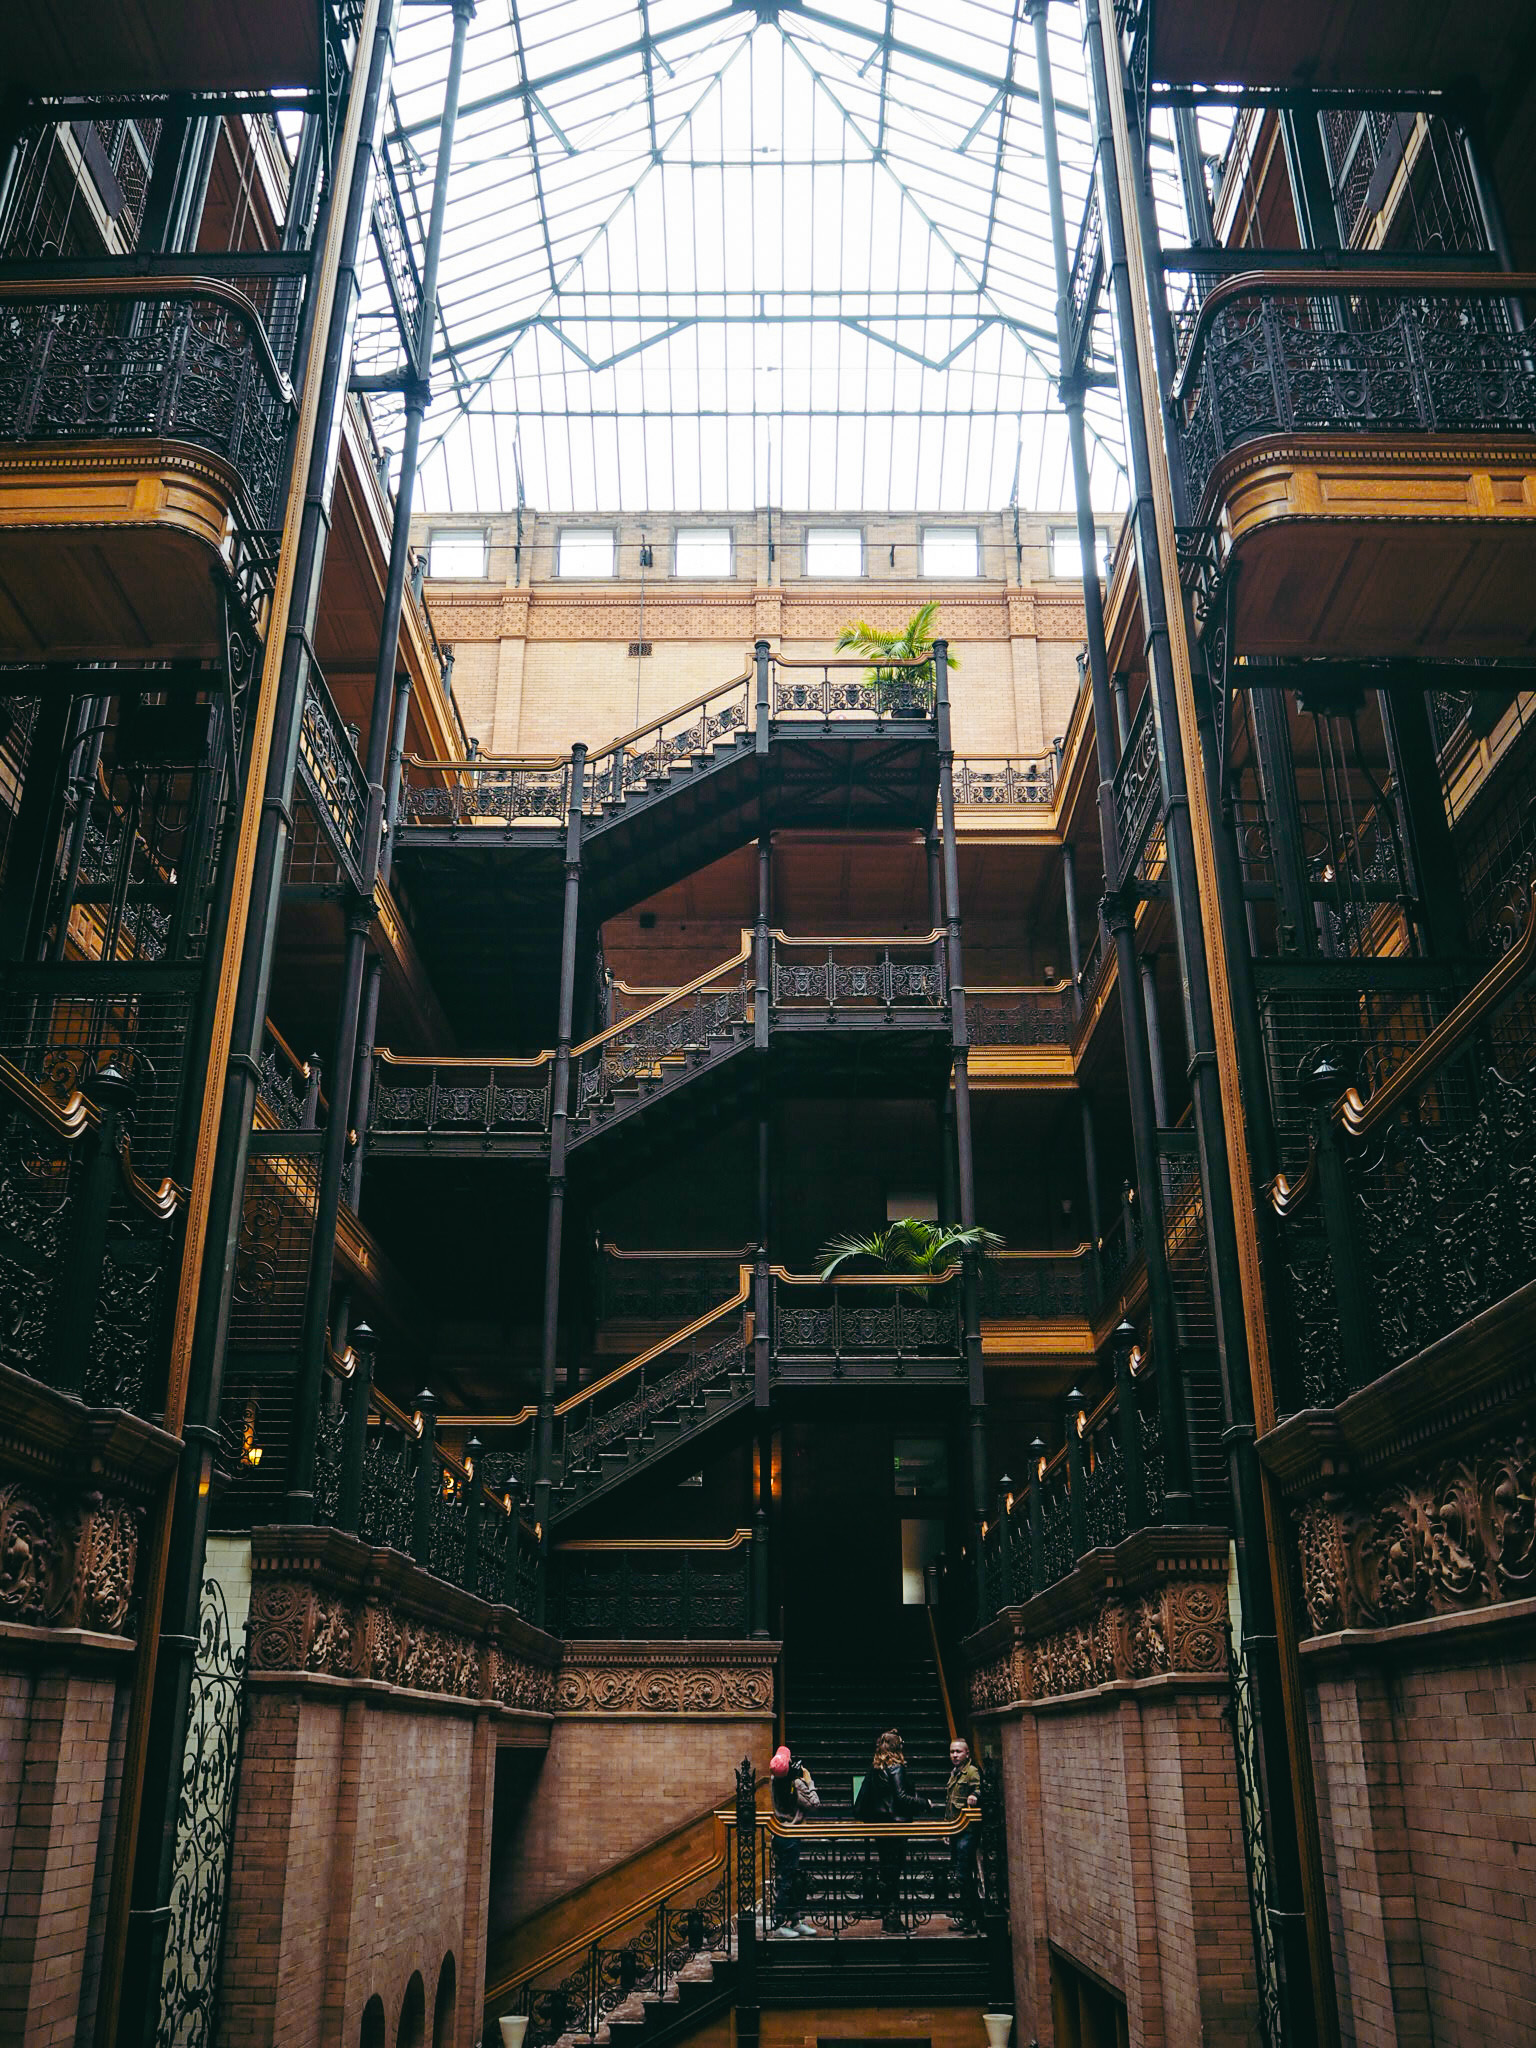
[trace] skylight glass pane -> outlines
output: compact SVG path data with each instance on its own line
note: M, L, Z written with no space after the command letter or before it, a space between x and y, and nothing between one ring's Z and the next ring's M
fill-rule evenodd
M922 536L922 573L925 577L946 578L976 578L980 572L979 534L975 528L945 528L924 528Z
M454 579L483 579L488 573L488 535L484 528L433 529L429 536L428 574L433 578Z
M859 578L864 573L862 532L858 529L842 528L811 528L807 530L805 546L805 572L808 577L842 578Z
M558 539L557 575L585 580L610 579L615 575L616 537L613 528L573 528L560 531Z
M1080 580L1082 573L1082 560L1077 529L1073 527L1053 527L1050 532L1050 576L1059 580ZM1107 581L1108 574L1110 538L1108 528L1096 528L1096 548L1100 581Z
M675 545L675 573L680 577L697 577L702 578L729 577L732 572L732 536L730 528L685 528L677 531Z

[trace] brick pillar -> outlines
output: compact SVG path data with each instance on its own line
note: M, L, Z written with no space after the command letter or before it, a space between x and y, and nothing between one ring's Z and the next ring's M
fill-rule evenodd
M1037 1721L1027 1712L1002 1727L1015 1993L1017 2004L1016 2038L1020 2043L1051 2038L1051 2007L1046 1888L1046 1861Z
M107 1795L116 1685L111 1678L78 1676L56 1671L35 1678L5 1673L0 1701L0 1791L15 1793L14 1826L0 1853L0 2043L24 2042L31 2048L75 2042L91 1937L99 1838Z
M1159 1831L1155 1868L1152 1818L1149 1806L1148 1773L1140 1701L1122 1695L1115 1708L1124 1812L1127 1894L1122 1902L1121 1929L1130 2042L1157 2048L1180 2037L1165 2011L1158 1936L1157 1892L1165 1844Z
M475 1721L471 1771L464 1792L463 1828L465 1839L464 1901L462 1914L463 1944L458 1959L456 2041L474 2043L483 2024L483 2001L487 1954L491 1840L495 1782L496 1732L490 1713L482 1712Z
M1433 2040L1392 1707L1385 1682L1375 1671L1358 1670L1338 1679L1324 1679L1318 1686L1318 1717L1321 1726L1338 1891L1338 1918L1344 1953L1338 1977L1348 1986L1356 2048Z

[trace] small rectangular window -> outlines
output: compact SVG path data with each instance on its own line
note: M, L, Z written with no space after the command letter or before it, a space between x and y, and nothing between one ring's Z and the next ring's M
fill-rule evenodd
M1080 580L1082 573L1082 561L1077 528L1064 526L1051 528L1049 539L1051 578L1059 580ZM1110 538L1108 529L1100 526L1096 531L1096 547L1099 575L1102 582L1108 581Z
M808 577L851 579L862 577L864 570L863 533L858 528L808 528L805 541L805 572Z
M927 578L977 578L980 572L979 532L974 528L950 527L928 527L922 531L922 575Z
M488 531L482 528L457 527L430 530L428 549L428 574L435 579L484 579L488 574Z
M730 528L682 528L675 535L674 572L678 577L711 578L726 578L732 575L732 533Z
M585 580L612 579L616 572L616 534L613 528L583 528L562 529L558 537L557 571L558 577Z

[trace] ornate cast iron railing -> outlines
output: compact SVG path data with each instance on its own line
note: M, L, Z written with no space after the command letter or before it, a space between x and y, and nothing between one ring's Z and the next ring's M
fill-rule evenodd
M1113 792L1117 847L1122 882L1136 876L1150 880L1151 850L1148 843L1161 809L1161 773L1150 691L1143 693L1114 777Z
M1163 1521L1164 1455L1154 1370L1123 1325L1124 1344L1117 1339L1114 1386L1091 1409L1075 1388L1067 1397L1064 1446L1051 1456L1037 1437L1032 1450L1034 1465L1024 1488L1004 1491L983 1531L983 1577L990 1611L1021 1603L1067 1576L1090 1550L1113 1547L1139 1528Z
M960 1836L983 1825L979 1813L954 1820L914 1818L894 1823L803 1820L789 1827L769 1813L755 1815L757 1906L754 1930L771 1939L773 1929L790 1917L804 1918L831 1938L830 1954L843 1936L867 1937L880 1928L912 1938L944 1917L973 1918L983 1902L964 1893L974 1880L963 1875L953 1851ZM740 1831L737 1816L720 1814L734 1840Z
M302 786L336 856L356 889L363 890L369 811L369 792L365 773L358 758L353 733L342 724L318 664L310 661L299 741L298 764Z
M722 1539L584 1541L558 1546L552 1555L548 1627L562 1639L668 1639L745 1638L751 1630L751 1531L745 1527Z
M264 1026L261 1071L255 1120L257 1127L287 1130L314 1129L325 1099L320 1087L321 1065L318 1054L301 1061L268 1018Z
M953 769L954 799L957 807L984 809L1020 809L1052 806L1057 780L1057 757L1053 751L1042 755L1015 757L956 757Z
M973 1046L1037 1047L1042 1046L1064 1047L1071 1043L1076 1021L1076 1007L1070 981L1048 985L1017 987L980 987L966 990L966 1024L969 1043Z
M719 1251L627 1250L609 1242L601 1246L598 1262L597 1291L599 1320L659 1321L675 1325L704 1313L735 1287L741 1266L753 1257L752 1245Z
M396 1055L387 1048L378 1048L370 1106L369 1131L379 1133L454 1135L481 1133L488 1137L522 1133L540 1136L548 1132L552 1078L552 1055L546 1052L528 1059L496 1058L481 1060Z
M1326 1047L1312 1054L1303 1077L1314 1107L1309 1155L1300 1175L1279 1174L1270 1189L1290 1278L1297 1353L1287 1406L1331 1406L1536 1279L1530 1164L1536 1137L1536 886L1523 889L1523 916L1510 949L1461 1002L1363 1096L1340 1055Z
M611 1115L623 1097L632 1098L644 1089L713 1061L739 1044L750 1027L755 990L748 968L752 947L751 937L745 937L740 951L727 961L572 1050L571 1114L578 1125L590 1127Z
M936 931L909 939L859 938L795 938L777 930L771 934L771 973L775 1009L817 1008L834 1017L839 1011L941 1010L949 1001L940 942L944 934Z
M851 719L931 721L934 709L934 686L931 677L931 658L895 659L872 665L864 659L824 658L793 658L773 654L770 659L770 702L773 719L820 719L824 724Z
M16 1058L0 1053L0 1358L30 1376L94 1404L149 1414L161 1406L160 1335L173 1295L179 1235L172 1227L186 1196L168 1177L153 1185L134 1165L136 1070L129 1045L121 1041L86 1055L74 1033L80 1020L65 1004L37 1004L44 1040Z
M721 1831L710 1859L638 1904L626 1906L592 1932L553 1951L530 1970L486 1985L485 2010L488 2024L503 2016L526 2016L525 2048L549 2048L562 2039L597 2040L600 2029L632 1999L638 2015L645 2001L662 1998L683 1973L706 1977L708 1964L729 1962L736 1954L736 1890L731 1848Z
M1070 1251L999 1251L989 1254L980 1267L982 1313L989 1318L1024 1320L1092 1317L1099 1302L1093 1247L1085 1243Z
M836 1378L861 1365L874 1365L899 1377L911 1366L933 1362L964 1373L964 1350L961 1274L955 1268L936 1276L871 1274L824 1282L814 1275L796 1275L776 1266L772 1271L773 1372L814 1364L830 1367Z
M1430 279L1412 272L1321 271L1256 273L1223 281L1208 294L1191 329L1187 354L1172 395L1191 499L1199 506L1219 462L1232 450L1257 438L1294 433L1425 435L1536 433L1536 345L1510 315L1510 304L1536 287L1531 276L1468 271Z
M1116 962L1116 949L1107 939L1103 922L1100 918L1096 923L1090 947L1079 973L1079 984L1083 1011L1088 1012Z
M7 281L0 288L0 439L9 442L132 439L182 441L207 449L227 462L239 483L254 528L271 528L278 520L283 460L291 417L291 397L254 304L234 286L212 278L180 281L121 279Z
M584 815L591 819L611 814L628 800L661 790L674 766L703 764L720 741L734 741L754 730L754 668L749 666L742 674L614 740L588 758L584 792Z
M564 822L569 804L570 760L556 757L437 759L406 755L403 764L399 819L405 825L455 828L499 825L509 829L525 824L547 827Z

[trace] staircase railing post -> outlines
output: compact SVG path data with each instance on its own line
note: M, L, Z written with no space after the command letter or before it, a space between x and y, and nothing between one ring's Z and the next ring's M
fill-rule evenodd
M1047 1455L1043 1440L1037 1435L1030 1446L1031 1468L1028 1496L1030 1563L1030 1594L1037 1594L1045 1590L1046 1570L1041 1474Z
M757 1995L756 1921L758 1880L757 1844L756 1773L751 1756L744 1758L736 1773L735 1810L736 1834L736 1922L739 1974L739 1994L736 2012L736 2031L739 2048L756 2048L759 2030Z
M1074 1386L1066 1397L1065 1415L1067 1464L1069 1491L1069 1526L1073 1564L1088 1551L1086 1484L1086 1451L1078 1423L1084 1411L1084 1394Z
M505 1605L516 1608L518 1599L521 1538L520 1498L521 1484L514 1473L509 1475L504 1490L510 1504L510 1517L503 1575L502 1600Z
M462 1578L464 1589L478 1597L479 1565L483 1487L478 1473L483 1447L478 1436L472 1436L466 1446L464 1463L470 1476L467 1482L465 1536Z
M767 757L770 736L769 643L766 639L758 639L754 646L755 676L755 705L754 750L759 757Z
M366 1321L358 1323L351 1332L350 1343L354 1364L346 1393L347 1407L343 1463L336 1520L336 1527L354 1533L359 1530L366 1461L368 1418L373 1377L375 1337Z
M436 1453L436 1399L429 1389L424 1388L417 1397L416 1405L421 1421L415 1477L411 1543L411 1554L417 1563L426 1568L430 1558L434 1497L439 1481L439 1463Z
M1124 1474L1126 1523L1128 1532L1144 1527L1150 1519L1143 1458L1137 1390L1131 1362L1136 1340L1135 1330L1127 1319L1122 1319L1114 1334L1113 1363L1118 1441Z

